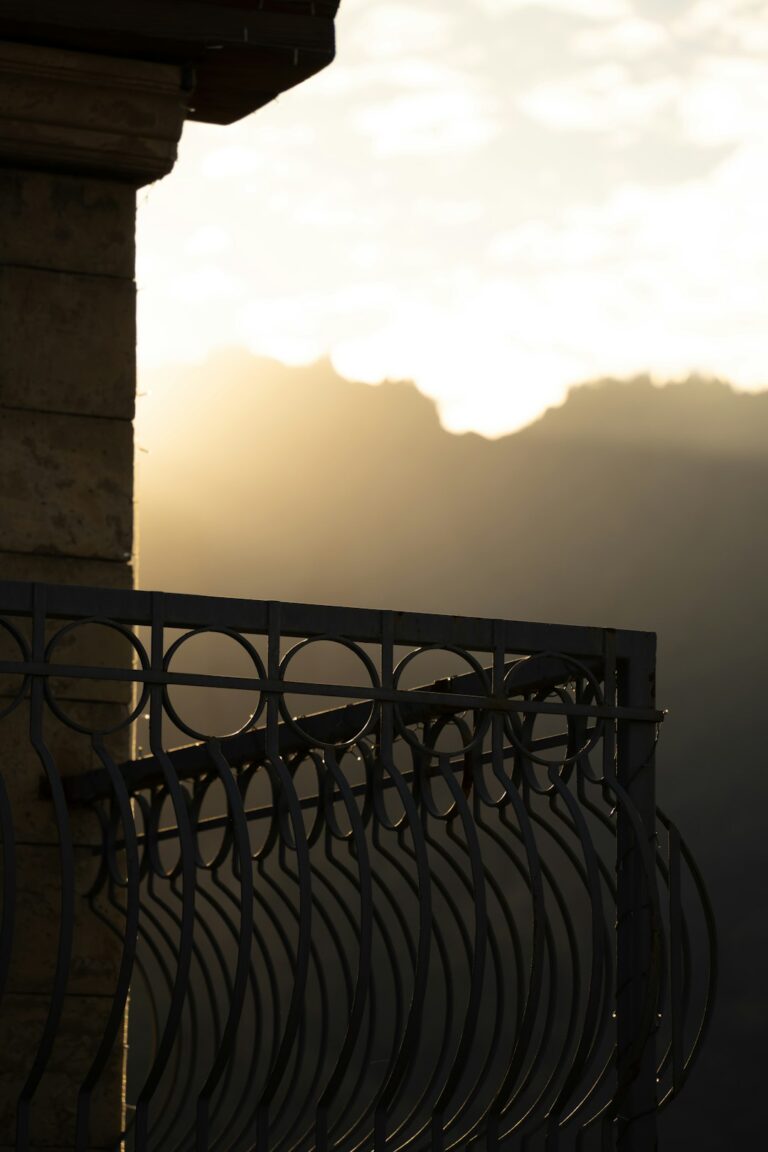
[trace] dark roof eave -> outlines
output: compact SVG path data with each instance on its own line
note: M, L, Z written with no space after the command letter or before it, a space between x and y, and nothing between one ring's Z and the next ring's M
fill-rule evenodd
M113 0L99 5L83 0L0 0L0 39L67 48L122 57L183 64L195 72L196 87L189 118L212 123L229 124L245 116L330 64L335 54L334 15L338 8L338 0L266 0L265 7L257 7L258 0Z

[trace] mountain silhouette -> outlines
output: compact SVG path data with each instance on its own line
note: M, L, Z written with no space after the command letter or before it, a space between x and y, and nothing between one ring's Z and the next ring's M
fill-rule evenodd
M346 604L655 630L659 637L658 702L670 710L661 733L658 756L660 801L680 825L701 865L715 904L722 946L721 991L711 1037L683 1098L662 1120L663 1148L718 1152L727 1141L746 1148L763 1125L761 1092L764 1037L768 1028L768 926L760 901L768 871L768 792L763 703L768 575L768 394L739 395L723 382L695 378L660 388L646 378L582 386L532 426L495 441L443 431L433 404L406 382L370 387L341 380L327 362L296 370L231 351L200 366L166 370L153 382L139 422L139 501L141 586L222 595Z

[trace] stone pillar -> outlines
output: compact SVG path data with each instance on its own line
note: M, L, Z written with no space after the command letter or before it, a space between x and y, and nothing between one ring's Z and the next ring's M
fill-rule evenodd
M133 507L132 425L135 391L135 309L134 256L135 188L166 175L173 166L185 111L180 68L0 42L0 490L3 494L0 547L0 578L130 586Z
M135 388L134 218L136 189L171 170L187 107L181 67L0 41L0 579L131 587L133 542L133 420ZM47 1010L56 946L58 903L58 834L50 803L40 799L41 764L29 745L28 713L19 708L3 725L3 771L14 815L19 904L12 966L0 1031L0 1150L15 1145L16 1100ZM119 945L83 913L79 923L60 1041L36 1096L30 1127L30 1148L72 1147L76 1087L90 1061L110 1001ZM120 686L71 683L64 688L70 709L85 720L124 708L128 700ZM65 774L92 767L89 743L58 725L45 734L55 761ZM119 1052L103 1093L104 1137L120 1122L123 1062ZM102 637L81 637L64 656L82 664L105 662ZM75 839L80 845L94 838L83 816L74 814ZM93 856L78 847L78 869L92 866Z

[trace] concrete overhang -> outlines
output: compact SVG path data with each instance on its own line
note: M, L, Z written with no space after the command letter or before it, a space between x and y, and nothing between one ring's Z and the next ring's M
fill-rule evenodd
M341 0L0 0L0 40L65 48L125 58L179 64L188 69L191 94L188 119L227 125L263 106L283 92L316 74L332 61L335 53L334 19Z

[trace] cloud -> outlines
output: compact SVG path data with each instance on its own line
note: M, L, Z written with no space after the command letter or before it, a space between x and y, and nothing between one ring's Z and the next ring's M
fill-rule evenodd
M475 4L490 15L497 17L503 17L522 10L539 8L562 15L576 17L592 21L617 20L632 16L633 9L628 0L474 0Z
M667 27L657 21L632 16L625 19L582 30L574 38L572 47L575 55L587 57L609 57L614 60L619 59L636 59L669 47L672 43L672 37Z
M501 131L490 101L468 87L404 94L360 110L353 118L357 129L369 139L375 154L381 157L420 156L474 152L487 144Z
M768 162L768 72L748 33L768 3L693 3L659 23L623 0L467 0L382 3L356 0L340 7L338 64L254 116L229 128L187 126L174 175L140 194L138 265L141 364L200 360L216 347L237 345L296 364L330 354L341 373L374 383L388 377L410 378L437 400L446 426L497 435L533 419L581 379L642 373L684 375L696 368L753 389L768 384L768 244L764 225ZM541 36L541 22L522 15L547 15L548 35Z
M768 50L768 4L763 0L698 0L673 21L674 34L684 40L697 41L716 51L736 49L744 53L762 55Z
M228 180L250 176L264 168L264 158L254 149L239 145L231 145L213 149L205 156L201 166L202 173L210 179L219 180Z
M748 141L761 141L768 144L768 75L764 60L732 56L709 56L699 61L693 70L688 83L679 94L678 113L683 130L692 141L705 146L715 146Z
M207 256L220 254L230 249L232 245L232 237L229 231L220 225L212 223L199 228L190 235L185 245L187 252L194 256Z
M425 59L410 55L403 55L396 58L349 64L340 63L322 73L316 83L315 94L334 99L373 92L379 89L412 90L443 90L448 87L468 83L468 74L439 59Z
M431 0L422 0L417 4L406 4L395 1L364 8L351 26L343 48L350 59L383 59L407 56L422 56L439 55L451 44L457 25L457 15Z
M542 83L521 94L518 100L520 108L530 117L552 128L595 133L609 132L618 129L639 129L647 127L673 100L679 91L679 81L671 75L645 81L636 81L623 65L605 63L583 70L561 80Z
M598 207L568 211L557 221L540 221L498 236L490 247L490 258L508 271L511 280L535 285L540 306L555 318L550 346L571 353L571 372L579 365L584 378L606 375L627 376L650 368L663 377L681 377L696 369L732 380L739 388L756 389L768 385L768 311L762 286L768 269L768 241L759 223L764 213L763 189L768 178L768 157L762 148L740 150L721 163L713 178L670 187L624 187Z

